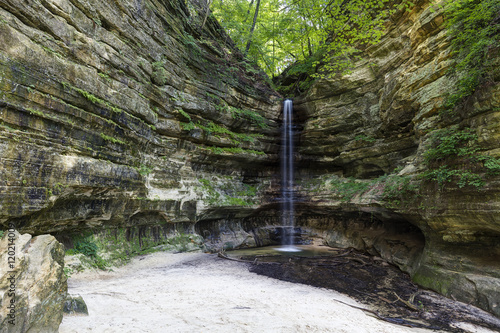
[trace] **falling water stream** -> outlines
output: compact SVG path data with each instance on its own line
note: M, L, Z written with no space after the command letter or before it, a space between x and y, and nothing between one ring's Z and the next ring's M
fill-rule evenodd
M283 230L283 234L281 251L294 252L300 251L301 250L294 246L294 159L294 151L293 128L292 115L293 117L293 105L292 100L288 99L284 101L282 135L281 168L281 186L282 204L281 215Z
M281 153L281 213L282 243L280 247L272 246L257 248L238 249L227 254L227 258L247 262L252 272L290 282L295 282L338 291L352 297L368 307L354 307L373 314L379 319L395 324L432 331L453 332L500 332L500 322L498 318L462 303L456 302L432 292L421 289L410 279L409 275L378 257L349 248L345 249L319 245L303 245L296 237L294 204L301 199L294 190L294 136L297 126L293 124L293 104L291 100L284 100ZM460 324L473 330L462 330ZM410 303L407 299L414 299Z

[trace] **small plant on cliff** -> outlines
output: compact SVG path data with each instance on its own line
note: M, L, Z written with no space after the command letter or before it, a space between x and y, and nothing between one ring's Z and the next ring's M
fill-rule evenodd
M207 147L203 148L205 149L215 154L216 154L220 155L229 153L230 154L246 154L261 155L265 155L266 153L262 151L259 151L250 149L246 149L239 147L223 147L209 146L211 147Z
M61 82L64 88L65 89L69 90L73 90L81 95L89 101L94 104L96 104L107 108L112 111L116 113L121 113L124 111L123 110L115 106L109 102L102 99L96 96L91 93L84 90L76 87L72 85L67 82Z
M420 183L413 175L398 175L396 170L392 174L380 176L374 182L373 188L380 185L382 186L382 197L390 206L398 206L404 203L408 203L410 202L419 195Z
M136 167L135 169L143 176L146 176L150 174L153 170L154 169L146 165L141 164L140 167Z
M213 182L202 178L198 180L202 184L201 188L206 194L204 201L210 205L235 206L250 206L256 203L255 198L257 194L257 188L246 184L237 185L232 179L228 179L224 182Z
M353 199L356 195L361 194L365 192L370 188L371 182L362 180L357 180L353 178L343 178L335 176L328 182L332 191L338 195L342 201L349 201Z
M229 111L231 112L233 118L235 119L239 119L243 118L251 121L259 127L263 129L265 129L269 128L268 124L266 122L266 118L265 118L258 113L257 112L233 107L229 107Z
M78 235L73 238L74 248L66 251L66 254L71 255L80 253L84 255L87 259L89 265L103 270L109 267L109 263L104 260L98 253L99 248L98 247L94 240L94 236L91 234L86 234L84 235Z
M190 115L183 110L181 109L177 109L179 110L175 110L185 118L190 121L192 121L192 119Z
M110 81L111 83L111 79L109 75L109 74L101 72L99 72L98 75L102 78L109 83Z
M457 61L451 73L458 77L457 92L449 96L446 105L447 109L452 109L461 101L472 94L480 85L494 81L494 77L500 73L499 67L494 62L500 47L500 2L496 0L453 0L446 3L445 10L449 35L451 39L452 54Z
M103 140L118 144L122 144L124 145L127 144L123 141L110 136L106 135L103 133L100 134L100 135Z
M419 183L415 181L413 176L409 175L400 175L396 174L397 170L395 170L394 173L383 175L375 179L365 180L350 178L333 177L330 181L330 189L339 196L342 201L350 201L358 195L371 191L380 196L391 205L398 205L405 201L412 199L418 194L419 187Z
M354 139L356 141L362 141L370 143L372 143L376 141L376 139L372 137L362 134L361 135L357 135Z
M166 84L168 80L168 73L164 67L165 65L165 61L159 61L157 62L153 62L152 67L153 71L151 76L154 83L160 86L162 86Z
M89 257L93 257L97 256L98 247L97 246L90 237L87 237L80 239L75 242L74 247L76 251L85 255Z
M207 204L211 205L215 205L219 203L220 203L220 199L221 195L212 184L209 180L202 178L198 181L202 184L201 188L205 191L207 195L204 200Z
M480 154L481 150L478 141L478 136L469 128L459 129L457 125L449 128L438 130L432 133L428 150L424 154L424 162L429 169L422 175L424 179L436 182L442 189L446 183L456 182L459 187L471 186L479 188L485 185L486 181L486 177L499 174L500 172L500 161L492 156Z
M180 125L181 126L183 130L188 131L190 131L196 128L195 124L192 122L187 123L181 122Z
M205 126L199 123L195 125L197 127L205 131L209 135L213 135L217 137L228 137L235 145L239 145L243 142L254 142L256 135L247 134L243 133L237 133L230 130L225 127L225 126L217 124L211 121Z

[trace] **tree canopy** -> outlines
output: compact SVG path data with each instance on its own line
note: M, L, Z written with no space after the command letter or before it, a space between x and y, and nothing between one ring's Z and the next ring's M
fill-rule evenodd
M354 59L359 47L376 43L380 40L386 18L397 10L414 5L408 0L397 1L385 0L213 0L211 4L212 12L246 56L256 62L272 77L276 76L292 63L304 60L311 68L322 62L323 72L343 71L347 69Z

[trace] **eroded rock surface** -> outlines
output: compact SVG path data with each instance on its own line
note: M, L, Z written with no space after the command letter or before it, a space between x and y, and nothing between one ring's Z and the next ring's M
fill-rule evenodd
M279 147L280 98L253 67L246 62L211 16L203 26L204 2L156 1L5 0L0 5L0 224L14 223L20 231L38 234L127 227L127 235L160 238L172 233L199 233L210 250L265 245L280 242L278 153ZM331 188L333 176L354 177L359 184L399 168L399 175L415 176L423 171L422 157L435 130L456 125L472 128L485 155L499 156L500 89L497 83L475 93L464 107L450 117L439 116L447 93L455 90L455 79L445 74L453 63L442 10L422 0L409 12L395 14L381 43L370 47L351 74L318 81L306 95L293 101L302 132L298 139L297 202L297 235L310 239L320 239L332 246L353 247L381 256L412 275L419 284L500 315L500 262L499 181L493 176L482 189L470 187L421 185L418 196L409 197L405 191L389 198L384 193L389 181L381 180L348 197Z
M0 301L0 329L1 333L50 332L57 332L62 319L62 313L67 291L67 279L64 273L64 248L52 235L42 235L34 237L28 234L21 234L14 232L7 232L0 241Z

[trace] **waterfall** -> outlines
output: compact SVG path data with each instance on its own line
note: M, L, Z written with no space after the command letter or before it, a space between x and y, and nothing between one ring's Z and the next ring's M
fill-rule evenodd
M282 250L285 251L299 251L294 246L294 177L294 151L293 128L292 118L293 108L292 100L287 99L284 102L282 133L281 168L281 190L282 200L281 217L283 229Z

